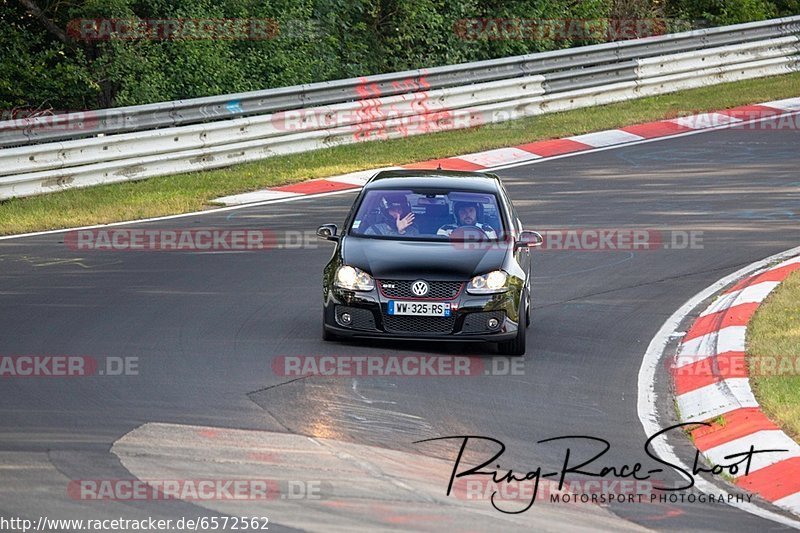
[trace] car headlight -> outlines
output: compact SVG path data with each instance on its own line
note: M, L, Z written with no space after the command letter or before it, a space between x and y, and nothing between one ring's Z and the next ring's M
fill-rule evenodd
M504 271L496 270L487 274L473 277L467 287L467 292L473 294L486 294L501 293L508 290L507 282L509 277Z
M336 273L335 285L341 288L360 291L371 291L374 287L374 280L369 274L358 268L346 265L339 267Z

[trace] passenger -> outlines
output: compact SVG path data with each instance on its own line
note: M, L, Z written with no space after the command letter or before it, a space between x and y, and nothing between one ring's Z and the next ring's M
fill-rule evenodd
M479 205L475 202L454 202L453 206L453 210L458 222L457 224L450 224L440 227L437 232L437 235L444 236L449 236L455 230L460 227L474 227L479 229L484 232L489 239L497 239L497 235L494 229L490 225L478 222Z

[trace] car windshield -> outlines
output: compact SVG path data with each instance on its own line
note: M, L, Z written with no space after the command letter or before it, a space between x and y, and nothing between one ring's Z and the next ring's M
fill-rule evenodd
M496 196L492 194L466 191L416 190L387 190L374 189L366 192L349 230L350 235L391 239L440 240L504 240L505 229Z

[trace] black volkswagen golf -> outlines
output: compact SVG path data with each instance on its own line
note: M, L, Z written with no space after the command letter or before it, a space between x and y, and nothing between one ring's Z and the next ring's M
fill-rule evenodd
M392 338L496 342L501 355L524 355L526 348L526 328L530 322L531 259L530 248L542 244L542 236L536 232L524 230L500 178L490 173L444 171L393 170L378 172L361 190L341 230L334 224L325 224L316 231L319 237L336 242L336 248L323 274L323 339L332 341L342 337Z

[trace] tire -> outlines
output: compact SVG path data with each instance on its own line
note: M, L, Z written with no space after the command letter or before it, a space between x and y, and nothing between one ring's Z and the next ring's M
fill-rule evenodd
M526 337L527 327L523 325L522 320L520 320L516 337L511 340L498 343L498 351L501 355L518 356L524 356L526 352ZM527 300L527 295L523 295L522 301L526 311L519 313L520 318L527 321L529 319L522 317L527 317L529 312L529 308Z
M527 272L525 289L526 291L526 328L530 326L532 322L531 299L531 278L532 278L530 266Z
M531 319L530 296L530 290L529 287L526 291L526 295L525 306L526 307L525 314L525 326L526 328L530 327L531 323Z

